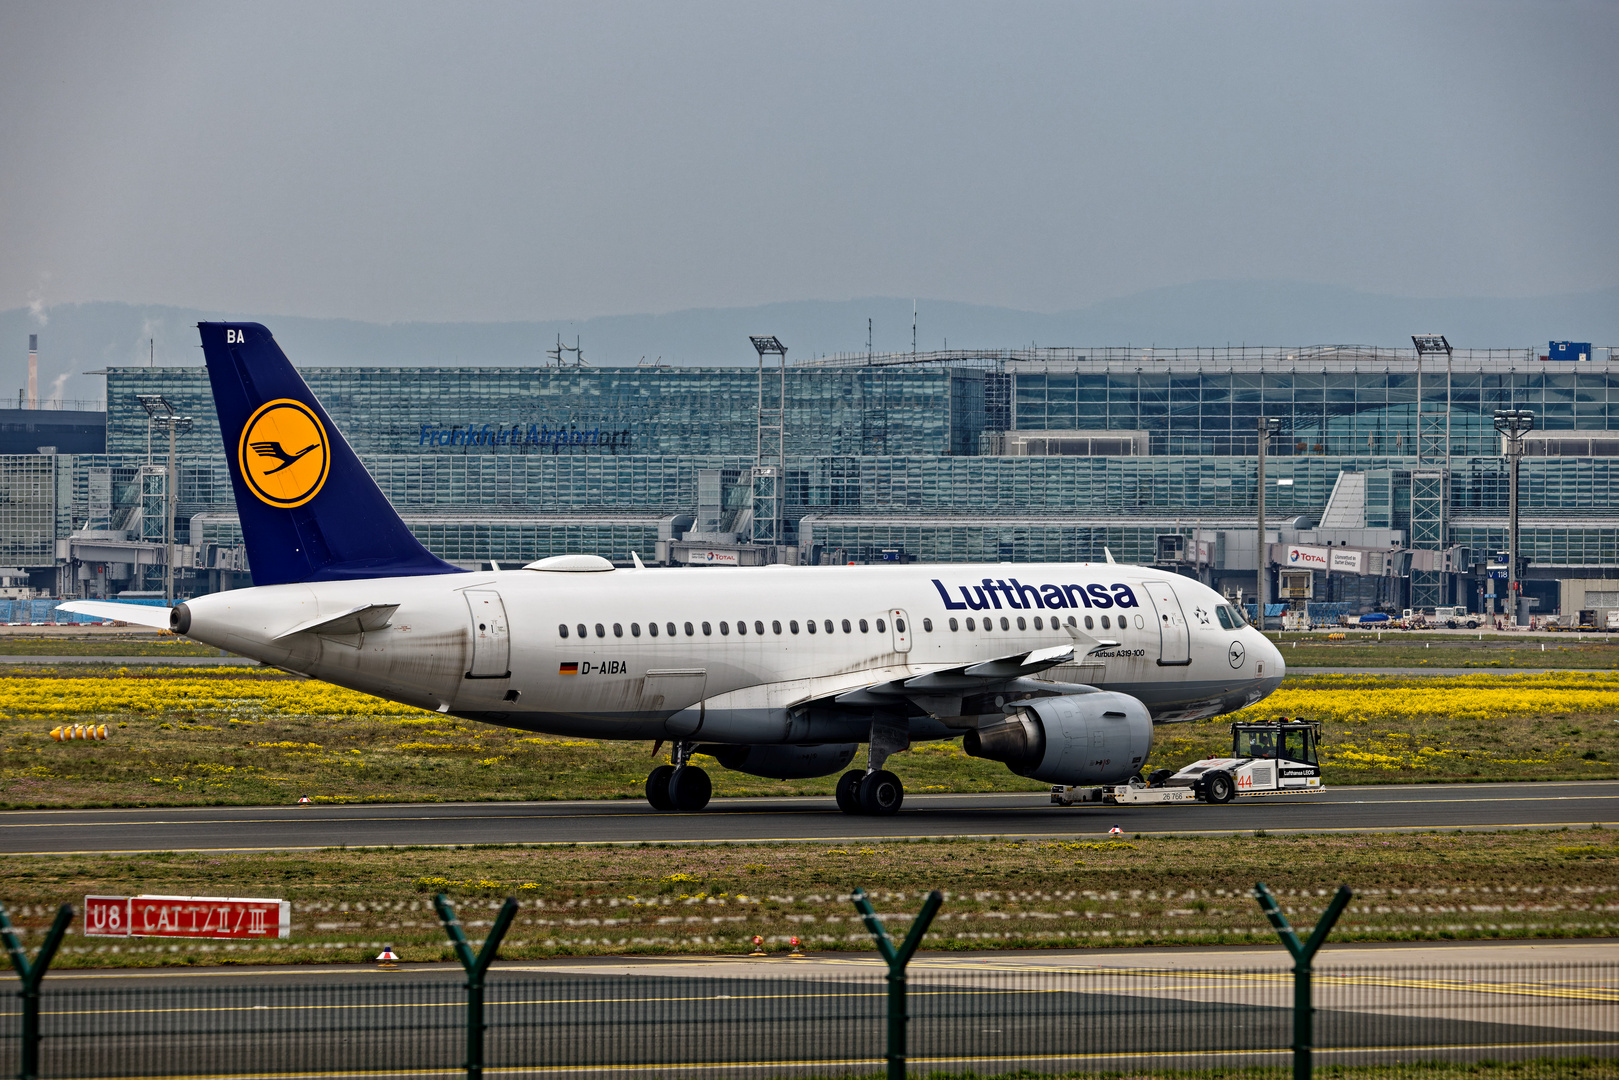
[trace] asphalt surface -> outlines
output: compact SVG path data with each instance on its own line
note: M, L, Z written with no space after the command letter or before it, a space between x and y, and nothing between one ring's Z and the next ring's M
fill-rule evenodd
M1233 801L1227 805L1052 806L1044 793L908 795L899 814L884 818L844 815L829 797L717 799L702 813L659 813L640 800L530 803L475 803L10 811L0 815L0 855L110 853L151 851L300 850L339 846L357 847L662 842L859 841L956 836L1039 837L1101 835L1116 826L1128 833L1211 834L1254 831L1386 831L1437 828L1538 828L1619 824L1619 781L1592 782L1340 787L1318 795Z
M520 1069L546 1075L725 1077L875 1071L883 1052L883 970L874 960L658 959L499 964L491 974L486 1004L486 1057L492 1075ZM452 1075L462 1060L465 997L450 964L435 970L309 972L77 974L52 976L44 992L45 1076ZM1156 966L1153 955L1109 955L1104 965L1078 954L1041 954L1048 963L1029 964L1026 956L920 957L910 969L908 1038L913 1067L1043 1070L1285 1064L1291 1029L1291 980L1274 950L1179 950L1178 968ZM1508 945L1490 966L1456 967L1489 950L1474 946L1448 954L1442 949L1328 950L1316 979L1318 1062L1615 1055L1619 1006L1612 965L1568 964L1571 949L1534 955ZM15 1024L16 1003L0 1004L0 1022ZM1384 962L1342 962L1346 954Z

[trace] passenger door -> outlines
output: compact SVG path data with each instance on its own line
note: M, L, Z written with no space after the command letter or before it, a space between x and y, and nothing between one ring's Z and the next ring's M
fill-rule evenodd
M470 669L466 674L467 679L502 679L510 677L510 637L502 599L498 592L491 590L466 590L464 594L471 618L472 652Z
M1143 589L1151 600L1160 635L1160 657L1158 663L1162 666L1184 666L1190 664L1190 631L1179 598L1172 583L1161 580L1143 582Z

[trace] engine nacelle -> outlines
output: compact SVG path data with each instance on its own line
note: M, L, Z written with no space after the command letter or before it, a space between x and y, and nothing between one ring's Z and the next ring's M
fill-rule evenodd
M1029 700L1007 716L966 733L963 747L969 755L1004 762L1016 774L1054 784L1077 785L1121 783L1137 772L1145 762L1152 743L1153 724L1146 706L1139 699L1113 691Z
M828 775L846 769L859 749L856 743L785 745L749 745L705 744L697 747L697 752L713 756L724 768L753 775L782 780L801 779Z

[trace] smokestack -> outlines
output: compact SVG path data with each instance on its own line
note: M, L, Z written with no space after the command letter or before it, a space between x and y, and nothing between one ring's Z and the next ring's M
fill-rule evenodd
M37 334L29 334L29 350L27 396L27 409L37 409L37 388L38 372L37 349Z

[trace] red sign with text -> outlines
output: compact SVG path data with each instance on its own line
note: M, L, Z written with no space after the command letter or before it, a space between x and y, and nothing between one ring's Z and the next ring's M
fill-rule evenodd
M85 896L84 933L88 936L140 936L243 939L262 938L287 938L290 934L290 902L278 899L232 898L145 895L133 897Z

